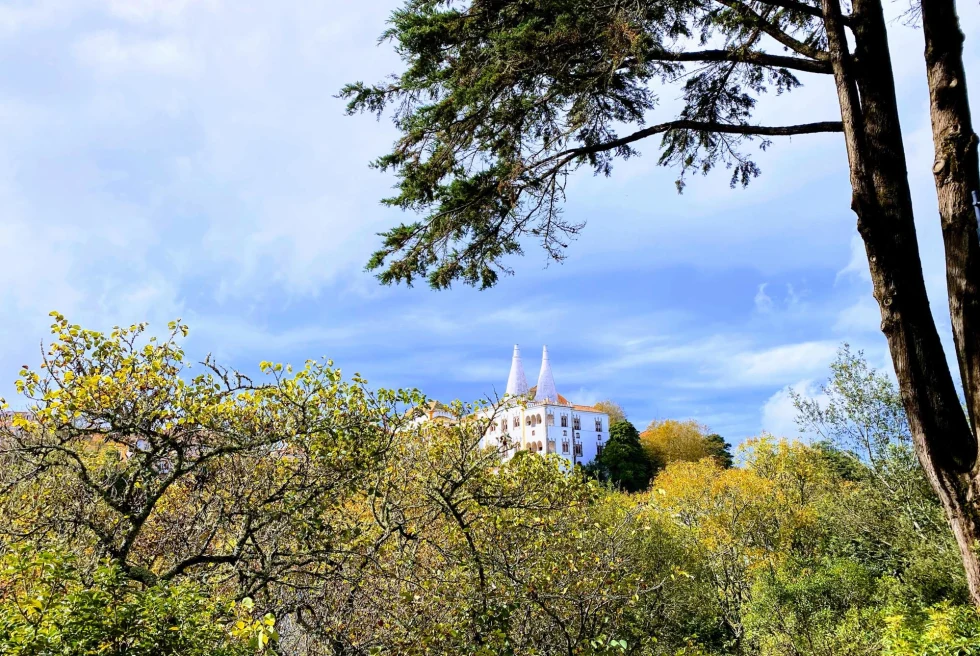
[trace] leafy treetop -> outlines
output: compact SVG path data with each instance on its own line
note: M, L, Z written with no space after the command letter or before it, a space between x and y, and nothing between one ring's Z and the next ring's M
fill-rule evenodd
M375 167L398 174L397 193L383 202L425 216L384 233L384 245L367 264L385 284L425 277L433 288L445 288L458 279L485 289L496 283L506 256L521 252L521 236L537 238L552 258L561 260L568 241L583 226L563 219L561 207L568 175L583 166L609 176L615 159L638 155L635 144L646 137L662 134L660 164L680 166L679 190L688 171L708 172L719 164L731 170L731 185L746 185L760 170L744 151L745 142L759 138L764 149L772 136L842 131L840 121L781 126L758 126L750 122L758 97L771 88L779 94L801 85L795 72L831 73L819 8L806 1L687 0L612 2L585 0L469 0L408 0L392 16L382 40L393 41L405 64L403 72L373 87L359 82L342 88L350 112L392 113L401 135L391 152L377 159ZM661 102L655 84L679 83L683 106L672 120L646 124ZM624 126L640 128L619 134Z

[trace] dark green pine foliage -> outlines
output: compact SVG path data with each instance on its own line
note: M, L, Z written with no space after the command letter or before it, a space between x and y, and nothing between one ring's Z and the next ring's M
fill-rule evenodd
M636 144L647 137L659 138L660 163L680 167L679 188L688 172L706 173L720 164L731 172L730 183L746 185L760 171L743 146L752 139L765 148L770 137L842 130L840 121L778 126L757 126L750 121L758 97L769 90L779 93L800 86L795 72L830 73L818 6L811 0L762 3L739 0L632 0L628 3L587 0L408 0L392 15L382 41L392 42L404 62L402 71L379 84L350 83L340 93L348 102L348 112L391 113L400 135L391 152L377 159L374 166L398 175L397 193L383 202L419 215L419 219L385 232L383 245L368 263L384 283L411 283L422 276L434 288L447 288L455 279L484 288L494 285L509 255L521 253L522 237L539 241L552 259L561 260L570 239L583 227L562 217L561 207L568 175L582 167L609 176L615 159L637 155ZM662 112L659 96L682 99L681 109Z
M708 445L708 449L710 454L722 468L728 469L732 467L734 462L731 450L732 445L726 442L724 438L718 434L709 434L705 439Z
M654 469L640 444L639 433L630 421L617 421L610 426L610 437L601 454L596 460L595 468L601 480L607 480L624 490L630 492L641 491L649 485Z

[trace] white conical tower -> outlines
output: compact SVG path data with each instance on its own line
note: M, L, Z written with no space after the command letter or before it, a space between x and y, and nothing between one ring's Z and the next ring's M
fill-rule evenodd
M549 400L556 403L558 396L553 375L550 364L547 347L543 346L542 362L535 395L535 401L544 401Z
M511 396L521 396L528 393L528 386L522 363L519 346L515 344L513 353L513 357L505 394Z

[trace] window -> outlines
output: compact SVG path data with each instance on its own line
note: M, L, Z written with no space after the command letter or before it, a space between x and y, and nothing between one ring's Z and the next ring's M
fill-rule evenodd
M542 421L542 417L539 413L537 416L536 414L536 421L537 423L541 423Z
M531 433L532 436L534 436L536 431L534 430L532 430Z
M495 432L497 428L497 426L496 422L490 424L490 432Z
M597 447L597 457L602 455L603 450L603 446L602 444L598 444Z
M565 428L567 428L568 424L568 419L567 415L562 415L561 418L561 426Z
M501 430L503 431L507 431L508 429L508 423L507 419L503 419L501 423Z
M568 431L567 430L563 430L563 435L566 436L568 435Z
M579 417L574 417L573 420L573 429L576 430L581 430L581 418Z
M595 429L598 433L602 431L602 422L601 418L596 418L595 421Z
M519 416L515 416L513 419L513 425L515 430L519 429L521 425Z
M567 454L568 454L569 450L569 443L567 439L562 441L562 453Z
M556 444L554 440L548 440L547 447L547 452L550 454L554 454L556 451Z
M547 416L547 425L550 426L554 426L554 415L549 413Z
M527 426L531 425L531 416L526 416L525 419L525 425Z
M582 449L582 445L580 443L576 443L578 444L575 444L575 455L579 457L582 457L583 453Z

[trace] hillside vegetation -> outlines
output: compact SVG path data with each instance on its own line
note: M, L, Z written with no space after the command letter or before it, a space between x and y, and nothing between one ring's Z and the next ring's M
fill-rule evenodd
M176 323L165 340L147 339L142 325L100 334L55 317L52 342L40 368L22 370L18 385L31 411L5 417L0 441L0 654L488 654L967 654L980 650L980 618L972 607L955 541L914 455L895 389L857 354L842 349L821 403L798 397L801 423L819 439L810 444L764 436L741 445L734 467L716 454L674 459L658 468L650 485L632 494L580 470L564 472L561 459L524 453L503 464L496 452L478 448L483 426L467 418L473 408L456 403L459 423L415 425L408 410L424 400L414 391L373 390L357 376L346 377L329 362L308 361L301 369L265 362L254 380L211 361L189 368L179 343L188 329Z

